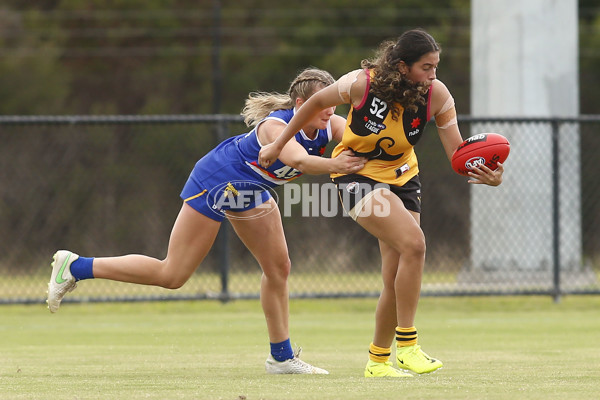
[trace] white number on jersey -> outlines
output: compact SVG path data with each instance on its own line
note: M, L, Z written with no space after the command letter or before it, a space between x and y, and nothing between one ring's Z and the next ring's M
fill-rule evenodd
M297 170L289 166L284 166L272 172L278 177L276 178L283 179L291 179L301 173Z
M375 97L374 97L370 108L369 111L374 115L383 120L384 118L384 114L387 109L387 103Z

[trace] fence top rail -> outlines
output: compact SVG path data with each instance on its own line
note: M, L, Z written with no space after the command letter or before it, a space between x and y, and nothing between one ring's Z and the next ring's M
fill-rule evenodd
M44 115L33 115L29 116L23 115L0 116L0 125L75 125L118 124L163 123L167 124L180 123L204 123L227 122L243 122L241 115L217 114L190 114L188 115L58 115L54 116Z
M163 123L167 124L180 123L207 123L230 122L243 122L242 116L234 114L185 114L183 115L58 115L54 116L46 115L14 115L0 116L0 125L73 125L118 124ZM462 122L476 123L480 122L511 123L567 123L590 122L600 122L600 114L598 115L582 115L575 117L508 117L491 116L485 117L481 116L459 115L458 120Z
M457 120L464 122L476 122L474 123L482 122L529 123L567 123L590 122L600 122L600 114L594 115L582 115L571 117L539 117L531 116L527 117L519 116L481 116L459 115Z

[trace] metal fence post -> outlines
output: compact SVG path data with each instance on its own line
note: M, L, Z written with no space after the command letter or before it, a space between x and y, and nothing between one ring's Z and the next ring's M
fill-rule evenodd
M227 219L225 219L222 224L218 235L219 249L219 266L221 281L221 292L219 297L222 302L226 302L230 300L230 294L228 288L228 283L230 264L230 250L229 233L230 227ZM228 123L226 119L220 119L217 123L217 138L219 143L224 140L229 136L228 131Z
M559 183L560 185L559 137L559 133L560 123L555 120L551 122L552 130L552 182L553 186L552 191L553 200L552 198L553 218L552 222L553 274L553 297L555 304L560 301L561 292L560 271L560 190Z
M226 219L221 226L219 234L219 259L221 283L221 292L219 297L222 302L226 302L230 300L230 294L228 288L228 281L229 273L230 259L229 252L230 254L229 231L229 225Z

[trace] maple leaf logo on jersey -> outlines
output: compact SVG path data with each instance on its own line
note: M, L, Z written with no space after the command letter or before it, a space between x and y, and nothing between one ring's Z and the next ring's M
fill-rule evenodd
M411 124L411 126L413 129L418 127L421 123L421 122L420 118L414 118Z

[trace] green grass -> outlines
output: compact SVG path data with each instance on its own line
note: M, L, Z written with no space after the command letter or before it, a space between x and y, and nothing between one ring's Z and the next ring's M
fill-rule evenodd
M293 300L291 304L292 341L304 347L303 359L330 370L329 376L271 376L265 374L263 364L268 352L266 329L259 303L253 300L222 304L214 301L108 304L66 304L53 316L41 305L0 306L0 399L187 399L266 400L345 399L596 399L600 388L600 297L570 296L555 304L547 297L422 298L417 323L424 350L444 361L445 367L437 373L399 380L362 378L362 374L372 336L375 299L343 300Z

